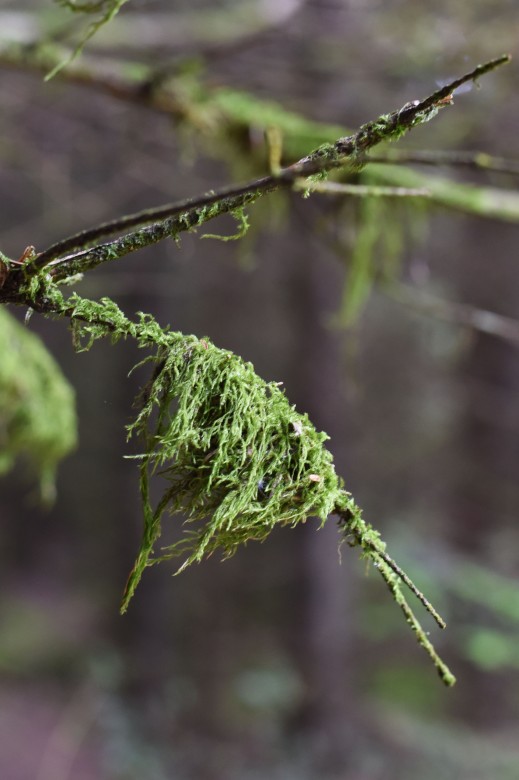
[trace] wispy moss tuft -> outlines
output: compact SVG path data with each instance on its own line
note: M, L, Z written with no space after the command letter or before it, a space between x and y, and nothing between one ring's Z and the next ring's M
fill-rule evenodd
M231 235L207 234L203 234L200 238L210 238L220 240L224 242L238 240L244 237L248 231L250 226L248 218L243 207L240 207L230 212L237 222L238 223L237 232ZM201 222L205 221L204 215L201 215Z
M87 28L77 46L69 56L55 66L46 76L46 80L50 80L61 70L78 56L80 55L85 45L101 28L112 20L117 14L121 8L129 0L54 0L55 3L62 6L75 13L97 15L96 17Z

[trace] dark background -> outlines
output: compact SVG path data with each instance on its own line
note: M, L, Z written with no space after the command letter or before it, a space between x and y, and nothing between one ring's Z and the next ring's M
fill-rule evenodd
M519 775L519 644L518 538L519 354L516 346L480 332L438 321L374 289L358 320L347 330L336 325L349 267L349 252L334 246L354 247L360 207L292 194L250 208L251 233L236 245L184 235L179 249L172 240L92 272L77 290L86 297L109 295L130 315L141 309L181 331L204 336L252 361L262 378L283 381L290 399L329 435L338 471L396 556L448 619L444 635L428 624L432 638L459 678L454 690L444 689L375 572L368 572L355 551L343 549L339 565L335 522L276 531L264 545L249 545L224 564L215 558L172 579L169 563L147 571L127 615L118 616L119 599L138 546L141 520L135 461L126 459L125 425L133 418L132 400L146 374L126 375L142 356L132 344L97 343L90 353L75 354L65 324L32 317L30 328L41 335L77 392L80 446L59 468L57 504L47 513L39 508L22 465L1 481L0 777L10 780L132 780L136 778L387 780L515 780ZM352 127L434 90L438 83L516 46L519 11L515 2L301 2L269 3L135 2L86 48L156 63L204 55L207 85L242 88L319 121ZM0 83L0 249L16 258L29 243L41 250L56 239L115 216L203 192L250 176L246 152L203 140L189 124L54 80L4 68ZM397 276L444 297L516 318L519 304L519 272L516 225L403 203L395 207L394 218L409 221ZM405 148L470 149L517 157L517 66L513 62L456 99L455 106L404 140ZM65 13L48 3L0 1L0 40L60 27ZM505 176L464 174L469 180L512 187ZM207 232L233 232L232 220L222 220Z

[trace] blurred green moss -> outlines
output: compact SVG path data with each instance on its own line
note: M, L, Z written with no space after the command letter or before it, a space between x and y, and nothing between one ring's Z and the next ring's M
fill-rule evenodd
M56 468L59 461L75 447L77 438L77 428L74 391L62 374L58 365L37 336L21 325L4 308L0 311L0 476L8 473L21 455L26 460L39 479L42 498L46 501L53 500L55 489L54 485Z

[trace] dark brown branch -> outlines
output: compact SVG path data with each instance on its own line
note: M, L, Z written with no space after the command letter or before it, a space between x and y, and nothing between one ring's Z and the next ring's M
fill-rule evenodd
M269 176L248 184L235 187L223 188L216 192L205 194L199 197L187 199L145 210L109 221L92 228L81 231L52 245L39 255L34 267L43 267L56 258L79 247L86 247L101 238L120 233L129 228L148 224L187 213L195 209L207 208L218 203L224 199L245 196L253 190L262 193L274 188L277 183L273 177Z
M252 203L263 194L282 188L289 188L300 179L347 165L359 169L366 163L366 152L381 142L396 139L412 128L434 117L439 109L451 104L453 89L482 75L509 61L509 57L504 55L476 68L420 101L412 101L400 109L361 126L357 133L339 139L333 144L326 144L297 162L282 169L275 175L270 175L240 186L228 188L197 198L166 205L115 220L82 232L58 242L21 267L9 265L0 300L20 303L18 292L25 279L45 268L55 281L59 281L158 242L168 237L175 237L181 232L193 229L222 214L235 212ZM89 248L82 248L103 236L123 231L129 227L139 228L110 242Z
M82 232L56 243L40 254L28 270L28 274L45 266L57 280L127 254L138 249L197 226L224 213L232 212L255 201L260 195L284 187L291 187L295 180L349 164L360 168L365 162L365 153L381 142L397 138L415 126L431 119L440 108L450 105L455 88L484 74L509 61L509 55L504 55L476 68L420 101L412 101L400 109L362 126L357 133L337 140L334 144L327 144L295 163L283 169L276 175L271 175L234 188L229 188L191 200L178 202L115 220ZM129 227L144 225L151 224L112 242L63 257L65 253L91 243L103 236L119 232Z

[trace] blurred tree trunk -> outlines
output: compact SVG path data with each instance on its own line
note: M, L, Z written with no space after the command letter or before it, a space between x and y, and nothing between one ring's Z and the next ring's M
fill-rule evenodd
M319 531L316 522L308 523L302 535L301 575L304 595L298 638L301 662L309 696L301 714L315 741L316 757L322 764L323 770L347 766L356 718L354 673L355 663L355 642L353 632L355 620L355 587L349 560L341 567L338 555L339 534L332 519ZM328 258L316 241L315 251L297 244L293 247L293 278L288 285L293 297L292 307L295 329L293 380L296 386L289 390L299 409L306 410L318 429L334 432L334 440L329 444L334 453L338 474L344 472L347 419L341 356L342 335L328 326L328 320L337 309L342 282L340 270L335 259Z
M519 492L517 488L519 453L519 415L517 411L517 400L519 393L519 357L516 347L485 334L472 335L472 344L461 370L465 399L465 409L460 426L457 457L459 472L453 488L451 525L448 532L454 546L465 556L483 565L513 576L514 545L506 551L508 541L514 532L519 505ZM473 249L461 274L459 299L473 302L480 307L512 316L519 308L519 265L510 261L517 236L506 226L500 226L500 247L496 256L496 230L492 224L471 221L467 227L470 231ZM505 723L513 716L509 704L509 682L505 675L490 674L473 664L468 664L460 675L463 679L463 697L460 702L460 715L479 726L495 726L498 721ZM493 266L492 281L489 285L489 260Z

